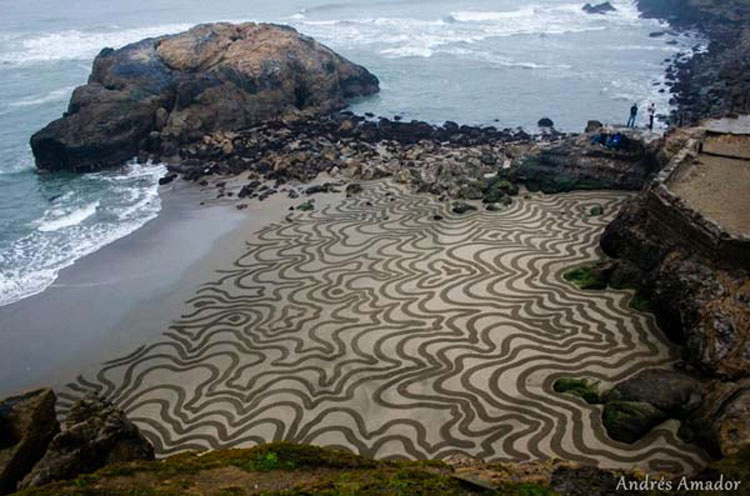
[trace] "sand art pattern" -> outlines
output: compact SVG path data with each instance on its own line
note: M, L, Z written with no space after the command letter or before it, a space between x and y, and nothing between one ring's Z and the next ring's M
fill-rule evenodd
M408 194L388 182L372 182L357 196L311 213L297 213L260 231L249 240L247 253L199 290L160 342L146 345L125 357L105 363L95 377L80 378L62 398L66 402L95 389L118 403L140 426L162 456L188 449L247 446L275 439L342 447L373 457L443 458L458 452L494 460L558 457L585 463L679 472L701 464L699 453L676 438L674 426L662 426L632 446L609 440L601 424L599 408L552 391L554 379L564 376L599 378L605 387L645 369L674 361L650 316L628 309L628 291L581 292L562 280L564 270L597 257L598 237L626 196L613 192L586 192L519 199L504 212L455 215L431 196ZM586 213L595 203L604 206L605 216L590 217Z

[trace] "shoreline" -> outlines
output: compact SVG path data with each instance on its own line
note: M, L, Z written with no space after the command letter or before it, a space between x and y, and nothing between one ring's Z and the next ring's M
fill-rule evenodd
M191 272L200 271L200 261L212 252L221 238L237 227L240 217L224 205L197 207L201 193L186 183L185 187L161 187L162 208L157 217L133 232L80 259L60 272L56 281L42 292L0 308L0 325L3 329L2 361L7 365L0 376L1 392L6 393L43 384L59 385L62 376L79 370L82 364L97 363L110 351L158 336L180 298L192 292L193 286L182 287ZM149 314L154 326L131 327L137 332L131 332L125 324L134 310L153 307ZM197 225L203 234L196 238L191 233ZM50 329L60 330L50 334Z
M184 304L215 271L232 262L243 253L247 239L263 227L283 220L287 209L304 201L277 194L262 202L252 202L246 210L237 210L235 202L215 198L215 189L181 181L160 187L162 208L157 217L132 233L76 261L73 265L62 270L54 284L41 293L0 308L0 325L5 343L0 354L0 362L10 364L0 372L0 395L40 386L63 387L83 371L100 366L102 362L160 338L171 322L180 317ZM240 189L242 177L226 178L227 188ZM327 194L314 197L321 203L341 195ZM130 274L112 280L111 274ZM49 329L60 329L60 333L50 333Z

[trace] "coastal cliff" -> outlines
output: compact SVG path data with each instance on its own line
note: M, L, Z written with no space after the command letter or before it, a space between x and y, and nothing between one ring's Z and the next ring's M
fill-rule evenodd
M660 19L669 22L674 29L697 31L709 41L707 50L688 58L677 57L666 73L672 82L673 103L678 107L669 118L672 125L689 125L709 117L720 117L750 112L750 61L747 54L750 49L750 0L638 0L637 4L644 17Z
M218 23L197 26L182 34L146 39L117 50L105 49L95 59L88 84L75 89L66 114L32 136L31 145L38 169L90 171L121 164L145 148L159 149L168 155L180 144L214 131L230 131L248 127L278 115L290 108L308 110L311 114L324 113L344 107L349 98L378 92L378 79L361 66L355 65L314 40L284 26L249 23L237 25Z

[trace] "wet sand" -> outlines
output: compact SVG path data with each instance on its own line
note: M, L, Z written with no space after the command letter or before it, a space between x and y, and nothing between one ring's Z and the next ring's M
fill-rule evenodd
M253 201L247 210L237 211L234 200L224 203L213 201L217 191L179 182L161 189L162 209L158 217L135 232L78 261L61 272L56 282L40 294L0 308L0 396L39 386L62 387L82 371L122 352L158 339L170 322L179 317L183 304L213 273L216 268L230 263L244 252L246 239L265 224L283 219L289 206L303 202L276 195L263 202Z

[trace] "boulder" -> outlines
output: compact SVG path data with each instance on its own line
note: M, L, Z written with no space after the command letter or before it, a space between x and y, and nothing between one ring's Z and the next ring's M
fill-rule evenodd
M216 23L196 26L185 33L146 39L116 50L106 48L96 57L88 84L75 89L66 114L32 136L31 145L39 169L87 171L117 165L130 158L152 141L151 132L160 132L162 144L191 142L211 132L245 128L287 113L293 109L324 113L343 108L349 98L378 92L378 79L362 67L354 64L312 39L286 26L250 23L238 24Z
M588 134L596 132L603 128L603 123L597 120L589 120L584 131Z
M605 401L623 401L647 403L661 411L672 418L682 419L701 406L703 399L702 385L692 378L682 373L674 371L649 369L641 372L635 376L617 385L605 395Z
M0 402L0 494L8 494L14 492L18 483L32 469L36 462L42 458L50 442L60 430L55 411L56 396L51 389L40 389L5 399Z
M19 489L40 486L53 481L69 479L81 474L91 473L108 464L138 460L150 460L154 458L154 450L150 443L141 435L136 426L127 419L122 411L109 402L91 393L74 404L65 421L65 429L54 437L44 455L19 485Z
M718 458L730 456L750 447L750 381L745 380L736 383L715 381L710 385L706 399L702 407L682 425L679 434L689 442L694 442L700 445L712 455Z
M588 3L583 6L582 10L589 14L605 14L610 12L618 10L609 2L605 2L595 5Z
M554 127L554 123L550 118L546 117L544 117L538 121L537 126L543 128L550 128Z
M650 430L665 421L668 417L665 413L648 403L642 402L620 401L612 401L605 405L602 415L603 423L609 436L614 440L631 444L637 441L647 434Z
M456 214L461 215L478 210L475 206L468 204L464 202L455 202L452 208L452 212Z
M584 189L606 189L639 190L643 188L652 173L659 167L654 152L649 146L635 136L631 138L626 136L620 149L612 150L599 145L592 144L590 136L582 135L569 137L550 146L540 146L526 154L513 170L511 179L525 184L531 191L540 190L546 193L553 193Z

